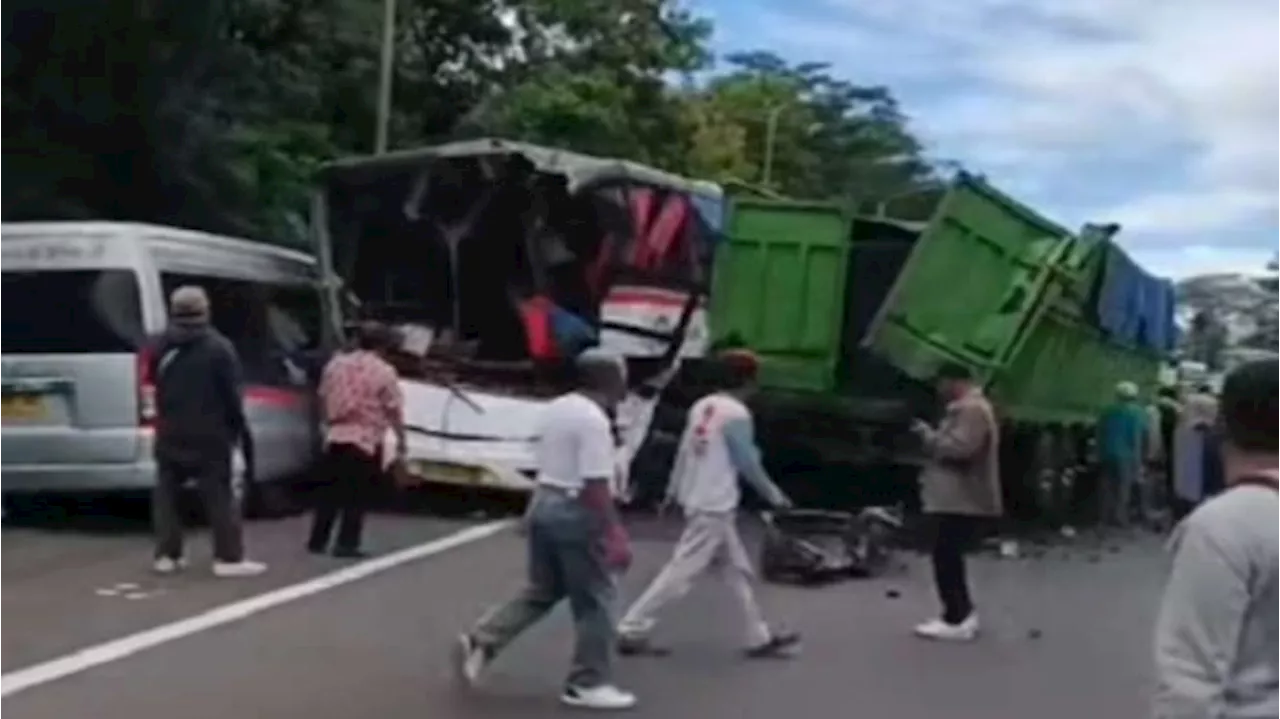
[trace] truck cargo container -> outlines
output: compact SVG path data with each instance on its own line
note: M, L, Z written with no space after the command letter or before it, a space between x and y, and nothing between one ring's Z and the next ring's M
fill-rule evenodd
M1095 418L1112 397L1117 381L1136 381L1148 394L1154 390L1162 357L1171 349L1172 287L1140 271L1114 243L1115 227L1088 227L1078 236L971 175L959 174L925 223L851 215L836 205L733 197L726 223L727 241L717 250L710 300L710 325L715 344L747 346L762 355L761 392L754 400L759 434L771 472L805 505L842 506L912 500L919 458L907 428L913 418L935 419L940 410L932 388L932 376L944 361L962 362L989 390L1002 423L1006 496L1022 514L1061 495L1060 478L1083 461ZM661 485L685 405L704 391L697 361L688 363L661 406L650 443L641 453L642 475Z

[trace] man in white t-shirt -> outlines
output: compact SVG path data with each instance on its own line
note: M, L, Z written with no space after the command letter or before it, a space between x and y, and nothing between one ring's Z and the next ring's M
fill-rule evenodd
M526 518L529 563L527 585L516 597L486 614L470 632L459 637L456 660L460 678L468 685L474 684L490 661L513 640L546 615L563 599L569 599L577 634L573 663L560 700L567 705L593 709L625 709L635 705L637 698L611 684L611 663L614 635L611 619L615 574L625 569L631 561L629 541L614 508L611 486L615 470L615 443L607 413L626 392L625 365L617 358L594 349L578 357L579 389L550 402L542 414L536 452L538 471L536 487Z
M620 622L619 651L625 655L667 653L650 642L649 637L661 609L687 593L698 576L714 569L725 580L738 604L745 623L745 648L748 657L786 656L801 640L797 633L772 632L756 601L752 587L755 572L736 528L736 515L741 496L740 477L775 507L789 507L790 501L769 478L761 463L754 437L752 415L742 399L754 388L759 360L750 352L738 350L723 353L716 364L722 389L694 403L681 441L667 496L682 508L687 523L670 560Z

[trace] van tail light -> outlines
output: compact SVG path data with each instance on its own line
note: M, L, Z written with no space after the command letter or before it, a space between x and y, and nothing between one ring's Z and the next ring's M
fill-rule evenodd
M156 389L152 373L154 350L150 348L144 348L138 352L136 369L138 401L138 423L140 427L154 427L157 420Z

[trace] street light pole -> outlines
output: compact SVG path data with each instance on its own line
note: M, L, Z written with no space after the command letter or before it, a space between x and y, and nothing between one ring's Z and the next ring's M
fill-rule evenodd
M384 154L388 148L390 118L392 102L392 86L394 70L397 0L384 0L384 12L382 32L380 69L376 115L375 154Z
M786 108L786 104L780 104L771 110L767 118L765 143L761 184L767 188L770 185L778 122L782 113Z

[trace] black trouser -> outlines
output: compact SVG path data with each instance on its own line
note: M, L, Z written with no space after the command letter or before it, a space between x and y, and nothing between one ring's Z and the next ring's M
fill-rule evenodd
M334 524L339 523L335 551L357 551L360 547L364 516L369 498L381 474L380 461L357 447L349 444L330 444L326 450L324 483L317 493L317 501L308 546L312 551L321 552L328 550Z
M221 452L194 453L189 457L158 457L156 483L152 496L152 513L156 544L155 557L177 559L183 557L183 530L178 503L184 483L189 479L196 483L212 533L214 560L220 562L234 563L244 560L239 505L232 490L231 479L231 449Z
M965 554L979 534L982 524L981 517L951 514L934 514L932 558L937 593L943 608L942 620L950 624L959 624L969 617L974 609L968 588Z

